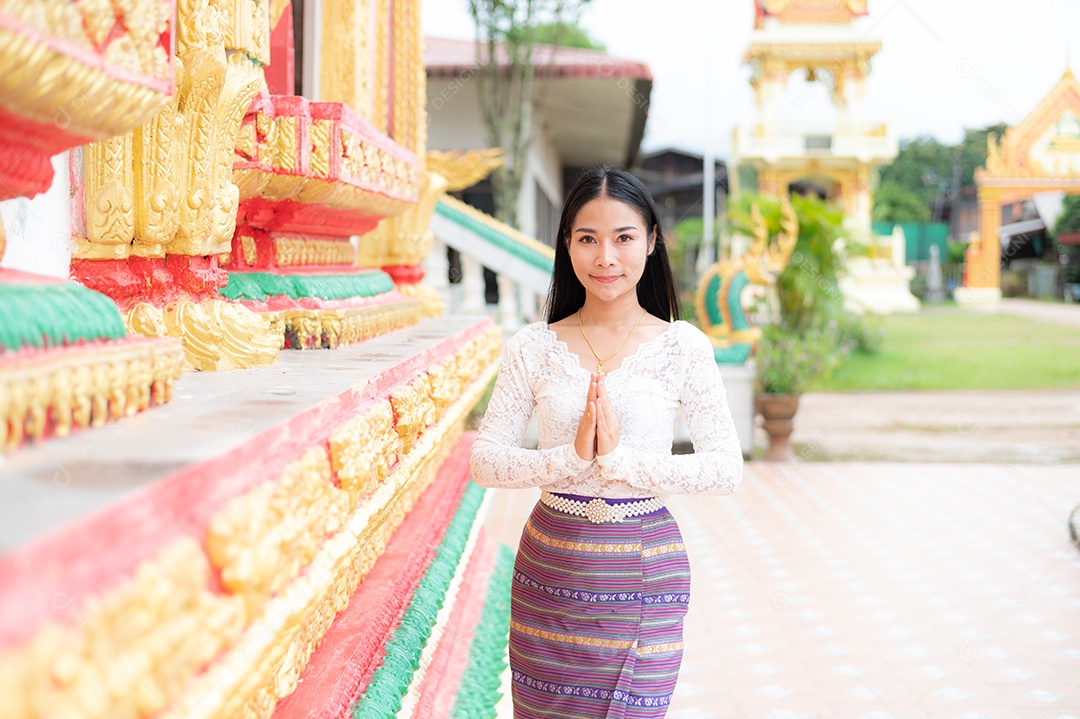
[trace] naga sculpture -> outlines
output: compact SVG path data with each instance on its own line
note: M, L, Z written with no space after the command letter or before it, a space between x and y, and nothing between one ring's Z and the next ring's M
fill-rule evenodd
M740 364L746 361L760 336L760 330L750 324L743 302L744 290L754 285L771 286L788 263L796 244L799 230L798 218L787 196L782 196L780 203L780 232L774 239L770 238L768 224L757 202L751 206L751 229L754 239L749 249L737 258L717 261L703 274L695 294L696 309L702 328L713 343L716 361L721 364Z

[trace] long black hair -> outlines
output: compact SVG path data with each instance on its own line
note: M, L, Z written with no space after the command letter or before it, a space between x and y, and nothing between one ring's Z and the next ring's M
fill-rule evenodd
M637 297L640 304L647 312L665 321L677 320L680 316L677 292L666 249L666 244L654 202L649 192L637 177L614 165L605 165L583 171L568 194L563 207L556 238L554 267L546 306L548 323L553 323L575 313L583 306L586 294L583 286L574 271L568 248L573 223L582 207L590 201L602 196L628 204L641 214L647 236L651 236L655 227L654 249L647 259L643 274L637 285Z

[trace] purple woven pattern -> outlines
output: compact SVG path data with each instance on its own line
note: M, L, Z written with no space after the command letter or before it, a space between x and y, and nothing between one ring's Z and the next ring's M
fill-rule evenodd
M688 560L676 521L665 508L646 517L600 524L538 504L526 524L518 551L511 593L511 626L509 647L515 719L659 719L667 714L682 658L683 623L689 598L690 578Z

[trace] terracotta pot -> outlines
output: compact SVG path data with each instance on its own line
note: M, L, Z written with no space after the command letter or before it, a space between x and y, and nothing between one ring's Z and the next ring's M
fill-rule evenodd
M794 458L789 439L793 429L793 418L798 408L800 394L756 394L755 399L756 407L763 419L762 426L769 437L769 447L764 457L765 461L790 461Z

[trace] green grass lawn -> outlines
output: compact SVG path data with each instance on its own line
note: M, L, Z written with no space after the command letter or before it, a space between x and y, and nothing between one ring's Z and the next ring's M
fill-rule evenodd
M854 354L829 377L815 382L810 391L910 390L1016 390L1080 388L1080 330L1004 315L986 315L948 307L932 307L913 315L898 315L881 318L880 323L885 338L880 352L873 355Z

